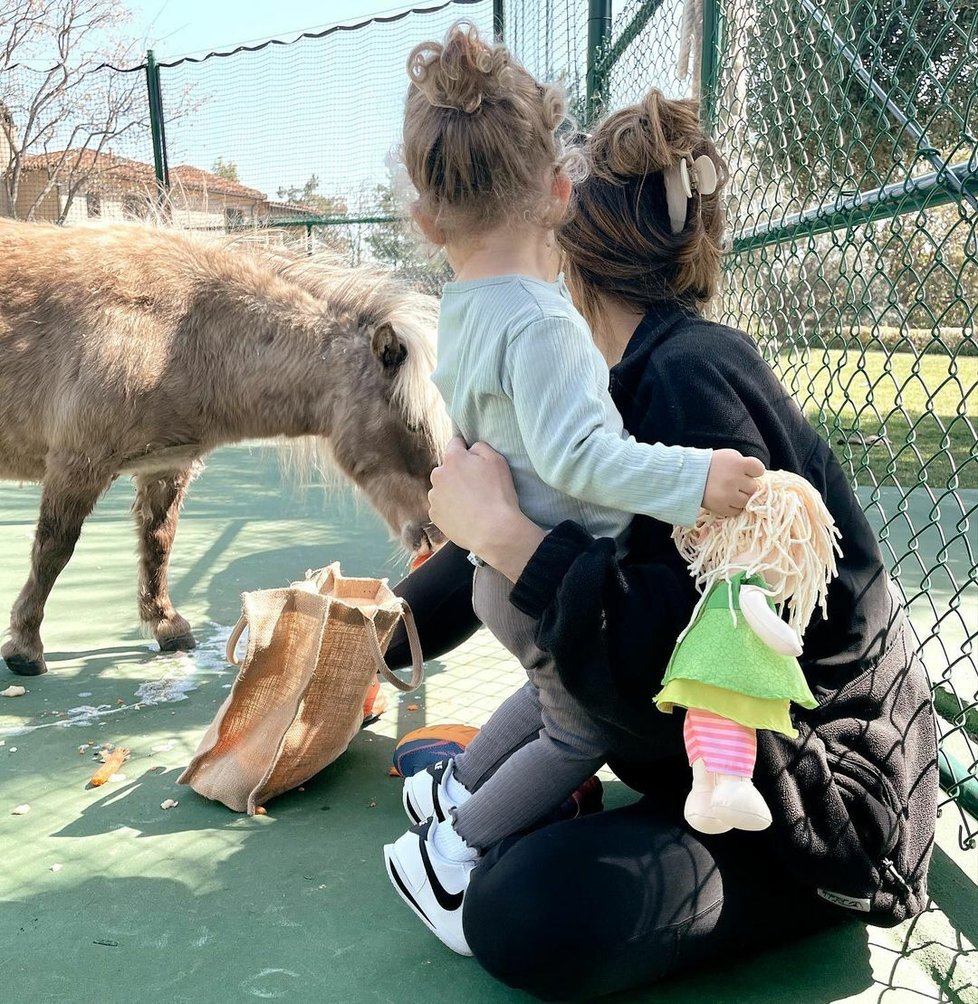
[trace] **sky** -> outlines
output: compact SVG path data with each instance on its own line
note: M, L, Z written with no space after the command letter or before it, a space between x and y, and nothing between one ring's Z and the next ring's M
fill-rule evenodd
M172 57L227 47L238 43L272 37L289 38L309 29L402 9L406 6L434 6L433 0L423 0L410 4L387 0L271 0L128 0L126 5L134 13L133 26L139 36L155 41L158 56ZM613 0L613 14L615 18L626 5L626 0ZM587 0L570 0L584 5Z
M243 43L258 43L274 38L292 42L305 32L405 10L407 5L388 0L122 0L133 14L126 34L136 39L136 50L152 46L160 63L169 163L212 170L218 159L237 165L239 181L276 199L279 189L301 188L313 174L319 179L319 195L344 197L351 211L371 204L375 186L389 182L399 140L407 79L404 63L412 47L422 40L441 37L450 24L462 15L476 22L485 35L491 34L492 1L486 0L351 31L235 55L167 66L185 56L228 51ZM521 23L507 26L519 34L520 53L533 71L549 77L570 64L582 76L587 6L583 0L546 1L557 17L548 26L528 3ZM140 129L112 142L111 153L146 162L153 161L149 131ZM412 8L438 6L442 0L413 0ZM680 10L680 1L664 5ZM626 4L618 0L614 12Z
M407 78L404 69L407 53L420 40L441 35L454 18L470 13L483 30L491 29L491 0L472 6L459 6L444 14L414 15L403 21L250 53L160 69L170 167L186 163L210 171L218 159L236 164L240 181L275 199L279 188L302 187L313 173L320 179L319 194L344 196L350 206L390 178L389 162L398 141ZM412 3L379 0L123 0L133 15L128 32L152 48L161 64L272 38L292 41L302 34L338 24L349 24L412 7L437 7L442 0L416 0ZM144 161L152 159L148 136L133 135L112 152ZM193 112L174 115L181 106L189 106Z
M273 2L267 0L128 0L126 6L134 13L132 26L136 34L154 42L157 57L168 58L228 47L245 42L270 38L292 38L307 30L342 22L354 22L366 16L402 9L405 5L389 0L280 0ZM428 6L426 2L411 6Z

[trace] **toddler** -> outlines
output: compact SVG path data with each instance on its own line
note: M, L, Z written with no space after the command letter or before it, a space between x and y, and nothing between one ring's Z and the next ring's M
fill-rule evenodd
M485 441L509 461L522 511L545 530L572 519L597 536L615 537L624 549L624 534L634 514L644 514L674 525L693 526L701 506L723 516L743 509L764 467L737 452L641 444L628 436L608 391L609 370L560 278L553 229L565 213L571 192L571 155L562 153L557 133L566 111L560 90L539 84L500 46L486 45L471 26L455 25L444 42L419 45L409 57L410 86L404 123L404 159L418 196L413 215L429 240L444 247L457 279L445 285L441 307L436 381L457 429L467 442ZM457 953L470 955L460 923L465 889L480 854L503 838L531 826L558 805L605 762L607 747L601 728L563 688L550 657L535 645L535 622L510 603L511 582L476 558L472 603L480 619L527 670L528 682L499 707L462 755L405 780L403 801L416 825L385 850L388 873L398 893L437 936Z

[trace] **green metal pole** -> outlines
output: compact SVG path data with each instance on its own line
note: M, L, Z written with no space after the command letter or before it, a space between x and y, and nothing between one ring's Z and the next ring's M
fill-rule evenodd
M589 123L598 117L604 102L607 81L608 67L603 58L611 36L612 22L612 0L589 0L586 90L586 115Z
M722 26L722 13L720 0L703 0L703 17L700 86L700 104L703 123L710 135L715 135L717 126L719 78Z
M961 763L951 754L941 749L938 755L939 774L941 787L948 792L956 803L978 819L978 779Z
M165 126L163 114L159 69L153 50L147 50L146 72L148 101L153 148L154 166L157 184L161 201L165 198L169 190L169 180L165 134Z
M664 0L645 0L635 12L630 22L622 28L614 42L607 50L601 60L601 72L605 77L628 48L639 36L652 18L663 6Z
M505 35L505 19L504 4L503 0L493 0L493 28L495 40L500 43L504 41Z
M978 172L963 163L940 174L936 173L903 181L881 188L838 199L835 203L782 218L775 224L764 224L736 232L733 237L731 249L735 255L771 244L775 245L844 228L854 228L861 225L958 202L961 191L978 196Z

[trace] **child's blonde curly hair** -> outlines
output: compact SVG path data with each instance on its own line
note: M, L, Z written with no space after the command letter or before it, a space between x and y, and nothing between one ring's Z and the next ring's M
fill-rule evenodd
M473 25L461 21L451 27L444 42L428 41L413 48L406 65L411 82L407 97L403 134L403 161L419 197L415 206L450 239L520 221L553 227L558 221L551 189L555 173L573 163L583 163L581 156L564 152L556 132L565 117L566 99L560 87L539 84L503 46L485 43Z
M768 471L758 479L760 486L737 516L720 517L702 510L694 527L675 527L672 537L702 592L740 572L764 576L765 572L775 572L779 584L771 593L780 613L786 605L789 611L788 623L800 639L817 605L826 617L827 584L837 575L836 557L842 553L838 543L840 533L821 496L806 479L785 471Z

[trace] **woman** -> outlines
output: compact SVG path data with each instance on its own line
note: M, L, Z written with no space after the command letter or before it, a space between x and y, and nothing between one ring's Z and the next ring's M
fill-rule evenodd
M573 213L558 233L569 283L612 367L611 392L629 430L639 441L731 448L807 478L820 491L843 536L839 576L830 586L827 619L815 615L805 635L802 664L819 707L795 714L799 739L761 732L755 780L775 818L764 833L695 834L684 826L682 808L690 777L681 738L681 717L660 714L652 702L676 638L691 616L697 594L665 524L637 516L631 526L627 557L618 557L614 540L593 538L572 522L545 534L520 513L505 462L486 446L454 444L432 479L432 519L453 542L397 587L413 606L428 658L448 650L473 631L470 550L513 581L510 603L537 620L537 645L554 657L563 684L613 736L612 770L644 798L626 807L543 827L495 846L473 874L464 909L464 933L478 961L498 979L549 1000L585 999L647 983L669 973L827 926L848 915L894 925L924 906L937 796L935 733L927 683L874 538L840 467L744 334L699 316L719 284L723 218L718 195L694 194L676 228L670 220L662 171L705 154L721 160L699 125L696 105L651 93L642 103L609 116L585 145L591 173L576 189ZM396 644L390 661L403 661Z

